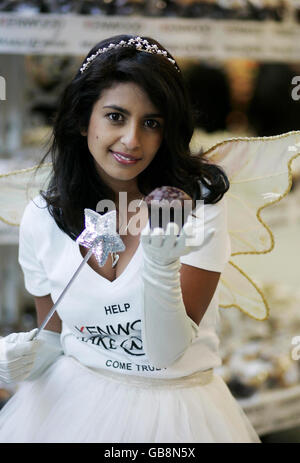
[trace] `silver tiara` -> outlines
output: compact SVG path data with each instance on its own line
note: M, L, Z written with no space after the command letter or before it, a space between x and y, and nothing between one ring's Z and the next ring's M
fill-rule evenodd
M153 54L157 54L165 56L174 66L180 72L179 68L178 68L174 59L168 57L167 51L159 49L156 44L152 45L145 39L143 39L140 37L130 38L128 41L121 40L119 43L111 43L106 47L98 49L96 53L87 58L86 62L81 66L80 71L82 74L90 65L97 56L110 50L125 47L135 47L139 51L147 52Z

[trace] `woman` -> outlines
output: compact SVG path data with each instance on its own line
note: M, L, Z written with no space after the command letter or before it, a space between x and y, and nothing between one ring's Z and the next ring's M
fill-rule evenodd
M13 334L2 340L2 378L22 382L19 389L0 414L0 441L8 442L260 442L258 437L222 379L212 372L220 363L216 330L218 302L217 285L222 271L230 255L230 244L227 230L225 194L229 187L227 176L220 168L190 154L189 145L193 132L193 117L180 70L172 56L156 40L122 35L100 42L89 52L76 76L64 92L54 125L51 149L53 169L49 187L27 206L21 223L19 260L24 272L26 289L34 296L39 326L65 287L88 250L76 241L83 229L86 209L94 211L101 200L113 200L119 213L117 228L126 250L109 258L100 268L94 254L80 273L38 340L32 340L36 332ZM195 199L204 199L204 241L195 247L188 244L188 237L195 237L200 230L189 222L179 234L175 224L169 224L166 230L149 230L147 215L139 214L139 233L132 233L130 225L138 216L126 207L133 200L139 202L154 189L165 185L178 187ZM120 201L121 193L127 193L126 206ZM200 225L202 215L197 207L195 214Z

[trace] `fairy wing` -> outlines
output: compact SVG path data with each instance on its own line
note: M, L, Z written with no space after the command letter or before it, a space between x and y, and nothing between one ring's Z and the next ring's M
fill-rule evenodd
M52 167L52 163L47 163L37 170L37 166L3 174L0 174L0 220L9 225L15 226L19 226L24 210L29 201L39 194L40 190L45 188L50 177Z
M224 308L236 307L249 316L258 320L263 320L267 318L269 311L268 303L262 291L252 280L243 269L234 262L234 256L242 254L255 255L271 252L274 247L274 236L270 228L260 216L263 209L279 201L289 193L292 183L292 176L291 165L294 159L300 155L300 131L294 131L284 134L270 137L236 138L228 139L216 144L203 153L210 161L221 166L225 171L230 181L230 190L226 193L228 208L228 227L231 240L231 258L227 264L221 276L219 286L220 306ZM25 208L30 199L34 198L47 183L52 169L52 164L45 164L39 169L35 166L29 169L25 169L0 175L0 220L10 225L19 225Z
M252 280L243 269L234 262L234 256L243 254L254 255L269 253L274 248L275 240L271 229L263 219L261 213L265 208L278 202L288 194L292 185L292 174L291 165L294 159L300 155L300 131L295 131L280 135L268 137L238 138L229 139L216 144L204 153L207 158L224 169L230 181L230 189L226 194L228 206L228 226L232 249L231 258L227 264L220 278L220 306L224 308L236 307L246 314L258 320L263 320L267 318L269 311L268 303L262 291Z

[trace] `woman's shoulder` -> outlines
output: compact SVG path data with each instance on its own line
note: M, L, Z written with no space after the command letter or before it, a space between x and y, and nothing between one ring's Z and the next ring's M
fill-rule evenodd
M24 210L21 222L21 228L24 228L26 226L30 227L33 231L38 230L41 225L44 230L46 226L51 226L54 221L48 209L46 201L40 194L29 200Z
M231 245L228 231L227 208L227 199L224 194L222 199L215 203L209 204L203 204L203 200L196 208L196 212L194 214L197 218L197 225L202 232L203 239L206 231L214 228L214 234L209 242L188 254L180 258L181 263L208 270L218 272L222 272L231 255ZM200 227L201 223L203 228Z
M53 252L54 248L59 249L62 244L63 247L67 236L58 226L54 218L50 213L48 209L46 201L40 194L29 201L26 207L20 224L19 235L19 243L21 244L25 242L29 244L33 244L37 252L41 249Z
M203 214L203 218L205 222L222 217L225 219L227 217L228 209L226 193L225 193L222 198L218 201L214 203L206 203L202 200L197 200L196 208L194 212L195 216L200 218Z

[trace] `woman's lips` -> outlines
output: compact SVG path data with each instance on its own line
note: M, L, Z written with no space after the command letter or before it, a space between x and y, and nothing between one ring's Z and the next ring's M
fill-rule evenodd
M122 164L133 164L137 163L140 159L136 158L133 157L128 155L110 150L110 151L112 155L116 160L118 162Z

